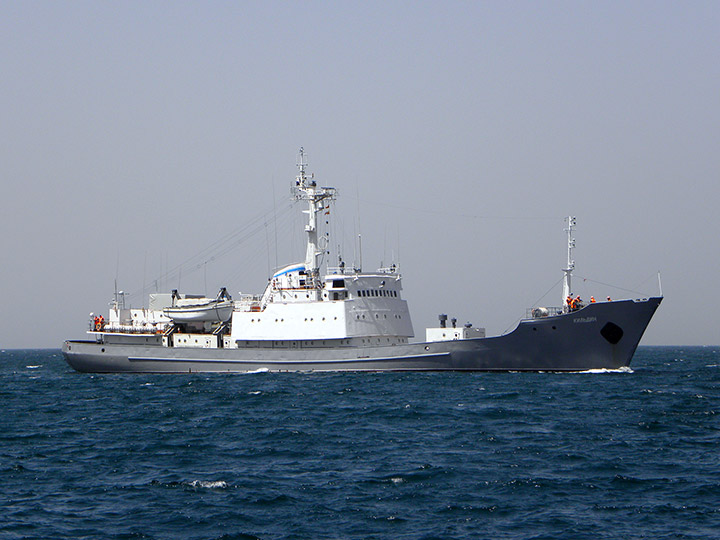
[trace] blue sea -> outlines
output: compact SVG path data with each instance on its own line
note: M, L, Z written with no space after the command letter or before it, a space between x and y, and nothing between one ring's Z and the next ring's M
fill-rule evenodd
M9 350L0 352L0 539L531 539L720 539L720 347L640 347L630 369L616 372L559 373L373 373L189 375L91 375L72 372L57 350Z

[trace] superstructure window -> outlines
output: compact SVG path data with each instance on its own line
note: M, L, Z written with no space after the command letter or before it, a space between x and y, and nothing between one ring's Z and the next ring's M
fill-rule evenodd
M332 282L332 288L345 288L345 283L344 279L334 279Z

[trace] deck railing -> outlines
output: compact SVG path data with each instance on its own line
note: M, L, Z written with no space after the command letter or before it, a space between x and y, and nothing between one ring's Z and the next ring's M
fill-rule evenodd
M144 327L128 325L117 325L107 323L99 330L91 327L89 331L100 334L110 333L117 334L135 334L154 335L162 332L162 328L158 327Z

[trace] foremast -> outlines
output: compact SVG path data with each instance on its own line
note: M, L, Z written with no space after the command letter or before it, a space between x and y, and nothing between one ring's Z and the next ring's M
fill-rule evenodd
M320 287L319 268L322 254L326 246L321 246L318 234L318 213L323 212L329 213L329 202L335 199L336 189L331 187L318 187L313 174L308 175L306 171L307 164L302 146L299 150L297 166L299 170L293 189L294 200L305 200L308 204L308 209L302 212L308 214L308 222L305 228L307 235L307 244L305 264L305 269L310 286Z
M563 282L562 305L567 309L567 298L572 295L571 281L572 277L572 272L575 266L575 262L573 258L573 250L575 247L575 240L573 236L574 227L576 226L576 217L570 216L564 219L567 223L567 227L565 230L567 234L567 267L563 269L564 275Z

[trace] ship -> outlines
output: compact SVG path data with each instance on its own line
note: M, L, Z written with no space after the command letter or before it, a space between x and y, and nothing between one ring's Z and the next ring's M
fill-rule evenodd
M441 313L437 327L426 329L425 341L415 341L409 308L402 294L402 276L396 263L368 272L339 260L336 267L323 264L326 246L319 231L319 215L324 215L338 194L334 187L321 187L307 170L305 154L301 147L292 192L293 200L306 206L306 260L274 270L262 294L231 297L223 287L215 298L177 292L150 294L148 308L126 307L123 295L116 291L107 319L91 316L87 340L66 340L61 349L68 364L77 371L96 373L156 373L377 371L561 371L614 370L628 367L641 339L663 297L661 285L659 295L653 297L583 302L572 294L572 283L575 216L566 217L568 263L564 269L560 307L536 306L528 309L512 331L496 336L486 336L485 328L459 324Z

